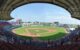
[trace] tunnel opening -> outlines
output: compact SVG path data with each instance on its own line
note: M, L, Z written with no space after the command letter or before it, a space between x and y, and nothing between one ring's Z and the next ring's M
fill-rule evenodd
M66 10L63 8L56 5L45 3L29 3L31 4L27 4L19 7L13 10L10 15L15 19L8 21L12 24L12 28L11 31L15 33L17 35L21 36L23 39L23 37L28 39L28 37L31 39L39 39L37 38L45 40L47 40L45 39L50 40L57 39L61 37L62 38L67 34L71 32L72 31L76 29L74 28L77 28L79 24L79 22L78 20L74 19L72 19L70 13ZM78 23L76 23L77 21ZM65 32L66 34L64 34ZM54 35L56 36L53 36Z

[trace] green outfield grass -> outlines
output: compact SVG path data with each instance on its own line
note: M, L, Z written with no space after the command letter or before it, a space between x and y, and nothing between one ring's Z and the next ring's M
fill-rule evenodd
M39 34L40 36L35 38L38 38L36 39L45 40L53 40L58 39L66 35L67 34L64 28L60 27L47 26L27 26L29 27L24 27L16 28L16 34L20 36L18 37L21 37L27 39L32 39L32 37L28 36L24 36L26 35L22 36L19 34L25 34L26 33L27 34L29 32L35 34ZM49 31L44 29L51 29L56 31L49 32L47 32ZM35 28L37 29L34 29Z

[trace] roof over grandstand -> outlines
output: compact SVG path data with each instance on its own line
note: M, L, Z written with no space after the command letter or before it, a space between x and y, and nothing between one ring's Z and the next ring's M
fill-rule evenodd
M12 11L16 8L22 5L32 3L46 3L55 4L62 7L71 13L71 17L75 18L80 19L80 7L79 3L80 5L80 0L0 0L0 20L9 20L13 18L10 16L11 11Z

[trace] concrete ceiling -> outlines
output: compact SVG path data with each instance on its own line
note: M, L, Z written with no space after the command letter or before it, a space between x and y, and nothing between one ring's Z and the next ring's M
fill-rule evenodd
M11 11L20 6L25 4L32 3L48 3L55 4L62 7L70 12L72 17L75 18L80 19L80 0L0 0L0 20L9 20L13 18L10 16Z

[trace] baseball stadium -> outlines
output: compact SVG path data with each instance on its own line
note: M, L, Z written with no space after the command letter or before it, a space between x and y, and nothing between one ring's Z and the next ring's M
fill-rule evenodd
M80 0L0 0L0 50L80 50ZM33 5L34 4L36 5ZM24 7L25 6L27 7Z

